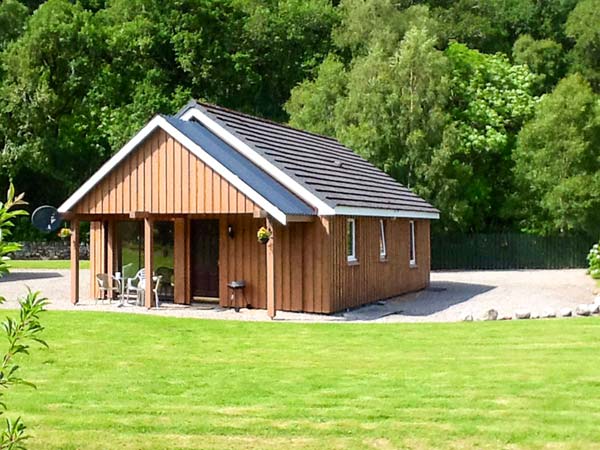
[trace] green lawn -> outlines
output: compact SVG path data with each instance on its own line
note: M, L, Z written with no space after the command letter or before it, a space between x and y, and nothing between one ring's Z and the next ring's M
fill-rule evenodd
M471 448L600 448L600 394L600 318L540 321L433 324L302 324L223 322L110 313L48 312L44 318L50 350L36 350L24 366L23 375L38 385L37 391L21 385L6 395L9 413L22 415L34 435L29 448L93 449L188 448L312 449Z
M70 269L70 260L10 260L9 265L10 263L11 268L18 269ZM80 269L89 269L89 260L80 260Z

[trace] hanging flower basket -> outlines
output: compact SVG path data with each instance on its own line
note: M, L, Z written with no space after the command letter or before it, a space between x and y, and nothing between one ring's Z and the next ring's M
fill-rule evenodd
M72 232L69 228L61 228L58 233L58 235L61 239L65 239L71 236Z
M270 239L272 235L272 232L266 228L262 227L258 230L257 235L258 241L262 244L267 244Z

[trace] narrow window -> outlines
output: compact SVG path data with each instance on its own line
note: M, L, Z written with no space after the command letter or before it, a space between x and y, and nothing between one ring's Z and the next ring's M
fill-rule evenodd
M409 223L409 262L411 266L416 266L416 256L415 229L415 225L414 221L411 220Z
M357 261L356 254L356 226L354 217L347 219L347 261L352 262Z
M385 228L385 221L382 219L380 219L380 237L379 241L380 255L380 259L386 259L387 255L386 243Z

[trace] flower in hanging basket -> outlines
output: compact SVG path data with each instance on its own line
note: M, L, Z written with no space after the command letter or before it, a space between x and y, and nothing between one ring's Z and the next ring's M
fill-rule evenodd
M272 236L272 232L266 228L262 227L258 230L257 235L258 241L263 244L266 244Z
M58 233L58 236L63 239L65 239L71 236L72 232L69 228L61 228Z

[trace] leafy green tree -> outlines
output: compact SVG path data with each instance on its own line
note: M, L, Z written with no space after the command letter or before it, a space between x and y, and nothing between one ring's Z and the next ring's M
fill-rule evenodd
M440 24L440 33L449 39L465 43L470 47L491 53L501 51L505 53L509 51L514 41L520 33L527 32L536 13L536 2L532 0L490 0L483 2L476 0L459 0L451 2L441 1L433 1L432 11Z
M444 132L444 139L439 151L435 153L428 171L426 195L447 214L443 223L446 228L457 228L470 231L493 229L510 225L512 212L508 202L514 187L512 173L512 156L517 134L524 122L532 116L536 100L531 93L531 87L534 77L525 66L513 65L502 54L486 55L456 43L448 47L446 54L452 66L451 93L449 105L450 121Z
M49 0L31 16L24 34L8 46L1 58L5 74L3 83L0 87L0 132L4 140L0 162L6 178L13 178L19 186L25 186L37 195L32 198L37 203L36 196L43 192L46 201L58 203L80 178L82 169L87 175L86 167L97 165L106 156L99 151L103 144L93 140L99 124L87 110L83 100L98 71L98 50L102 46L90 23L90 14L65 0ZM72 111L80 111L81 115L73 117ZM49 189L50 185L58 189Z
M338 108L342 125L337 129L337 137L342 141L406 185L418 189L422 186L424 171L431 158L433 148L439 144L445 123L444 106L448 96L447 61L442 52L435 48L436 38L423 28L413 28L408 30L398 48L391 57L387 57L378 46L368 55L358 60L348 75L348 85L347 96L342 98Z
M527 34L519 37L515 43L513 49L513 59L516 64L525 65L536 75L535 86L535 91L539 94L551 91L560 78L564 75L565 71L564 51L561 44L549 39L545 39L537 40Z
M518 146L514 156L516 164L515 172L520 188L522 226L532 231L539 232L585 231L597 235L600 218L600 118L600 97L593 92L589 83L578 73L561 80L554 91L543 98L538 106L535 117L523 127L519 135Z
M346 69L343 63L334 55L329 55L320 66L315 80L306 80L293 89L291 96L285 107L287 112L290 116L290 124L295 127L330 136L336 136L336 130L338 118L336 110L339 100L346 95L348 80Z
M24 26L29 14L28 8L20 2L16 0L5 0L0 3L0 52L7 46L7 44L16 38L22 33Z
M19 365L17 360L19 356L28 355L31 344L36 343L47 347L46 342L39 337L44 328L40 322L39 318L48 300L41 297L40 292L29 292L20 302L20 315L15 319L8 317L1 324L8 341L8 347L0 362L0 389L6 389L19 384L23 384L35 387L32 383L26 381L18 376ZM8 241L13 224L14 218L28 214L20 208L24 205L23 194L16 196L13 185L11 183L5 203L0 203L0 278L9 272L8 254L20 248L18 244ZM0 450L23 449L26 441L29 437L26 433L26 426L18 416L15 420L7 417L4 429L0 431ZM0 407L6 409L7 405L0 401ZM0 295L0 303L6 302L5 298Z
M581 0L569 16L566 25L566 31L569 37L575 39L575 44L570 55L572 59L572 71L576 71L582 73L592 85L596 92L600 92L600 8L597 0Z
M393 1L389 0L344 0L339 4L340 16L340 23L332 31L334 42L339 52L343 54L348 53L355 57L367 55L373 47L377 46L386 54L391 55L397 50L407 31L411 28L428 28L434 35L439 26L430 16L429 9L426 5L414 5L414 1L408 0Z

